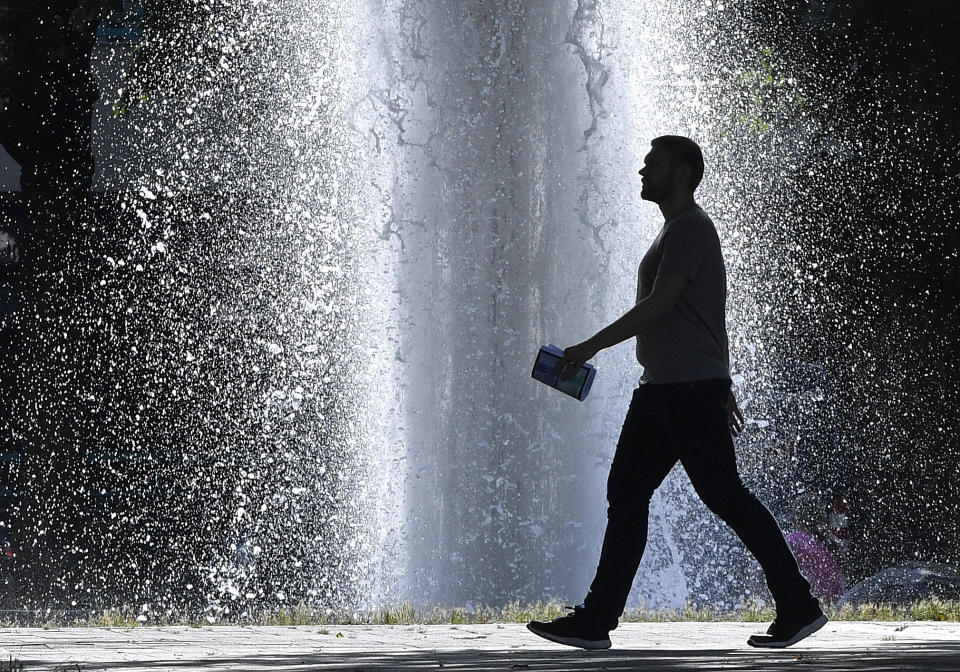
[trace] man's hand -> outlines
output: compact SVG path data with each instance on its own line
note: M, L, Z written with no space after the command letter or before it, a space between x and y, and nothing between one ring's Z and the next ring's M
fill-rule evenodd
M553 369L552 375L557 375L558 373L561 380L569 379L575 375L583 364L596 355L599 349L589 340L582 343L566 348L565 348L563 357Z
M726 408L730 430L733 436L736 437L742 433L744 425L744 418L738 406L733 392L731 390L726 404Z

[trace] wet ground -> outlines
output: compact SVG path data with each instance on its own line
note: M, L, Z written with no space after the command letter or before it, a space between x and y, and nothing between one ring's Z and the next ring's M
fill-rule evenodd
M38 629L18 628L0 630L0 670L6 671L19 660L24 671L57 669L61 672L92 672L96 670L160 671L283 670L537 670L553 672L572 670L805 670L960 671L960 623L832 622L806 641L784 650L755 650L744 644L748 636L765 628L755 623L627 623L611 633L612 650L588 652L552 644L533 636L521 625L420 626L172 627Z

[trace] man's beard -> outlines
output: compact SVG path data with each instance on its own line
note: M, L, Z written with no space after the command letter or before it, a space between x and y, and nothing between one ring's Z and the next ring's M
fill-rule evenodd
M658 204L664 200L665 196L665 190L658 189L652 185L648 184L642 185L641 192L641 198Z

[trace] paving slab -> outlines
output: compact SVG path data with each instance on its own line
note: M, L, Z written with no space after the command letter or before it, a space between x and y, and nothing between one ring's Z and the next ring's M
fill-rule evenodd
M156 672L168 670L193 672L319 670L358 672L362 670L534 670L550 672L596 670L735 670L758 671L789 669L804 670L938 671L960 672L960 624L925 622L831 622L813 636L786 650L755 650L746 645L747 636L764 629L757 623L624 623L611 634L613 649L589 652L553 644L530 634L522 624L399 626L338 626L69 628L53 629L29 628L0 629L0 669L7 670L11 659L21 661L24 671L53 670L60 672L130 671Z

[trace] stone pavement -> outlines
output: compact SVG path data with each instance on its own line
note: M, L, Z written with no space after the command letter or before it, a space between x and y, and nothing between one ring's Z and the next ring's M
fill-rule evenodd
M14 628L0 630L0 672L10 670L10 659L21 661L24 671L55 670L62 672L91 672L101 670L218 672L228 670L323 670L356 672L362 670L524 670L554 672L573 670L741 670L754 671L783 670L960 671L960 623L831 622L808 640L783 651L755 650L744 644L748 636L765 628L755 623L683 623L625 623L612 633L613 650L588 652L553 644L532 635L522 625L402 626L195 627L79 628L48 629Z

